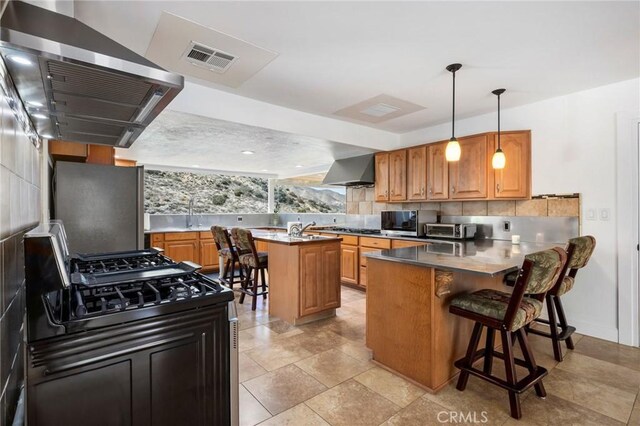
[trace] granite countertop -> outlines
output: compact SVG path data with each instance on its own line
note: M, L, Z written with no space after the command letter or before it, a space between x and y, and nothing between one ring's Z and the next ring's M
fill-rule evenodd
M340 242L342 239L338 237L308 235L303 237L294 237L286 234L259 230L260 229L252 229L252 234L255 240L289 245L295 245L312 244L328 242Z
M550 243L530 243L524 242L518 245L513 245L510 241L492 240L479 240L458 242L431 241L423 246L385 250L364 254L369 258L434 268L456 272L462 272L493 276L507 273L518 269L522 264L525 255L534 252L543 250L562 245Z

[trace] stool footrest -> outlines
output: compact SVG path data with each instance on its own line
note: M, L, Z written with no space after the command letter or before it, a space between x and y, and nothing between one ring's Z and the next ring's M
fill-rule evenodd
M520 394L526 391L540 381L543 377L547 375L548 371L543 367L538 366L534 371L513 385L498 377L486 373L474 367L468 367L465 362L467 359L463 358L458 360L453 364L460 369L485 380L504 389ZM498 353L493 353L497 355Z
M568 326L566 330L558 334L557 338L559 341L563 341L569 338L577 330L572 326ZM548 332L531 328L530 327L527 331L532 334L538 335L549 338L552 338L552 335ZM548 321L545 322L548 324Z

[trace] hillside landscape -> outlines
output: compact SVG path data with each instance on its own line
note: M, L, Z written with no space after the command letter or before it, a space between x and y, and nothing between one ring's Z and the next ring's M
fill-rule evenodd
M267 213L268 181L262 178L181 172L145 170L145 212L151 214L188 214L189 199L194 194L198 194L194 207L195 214L209 213L213 214L232 213ZM310 187L275 185L275 212L290 213L336 213L345 211L345 196L330 189Z

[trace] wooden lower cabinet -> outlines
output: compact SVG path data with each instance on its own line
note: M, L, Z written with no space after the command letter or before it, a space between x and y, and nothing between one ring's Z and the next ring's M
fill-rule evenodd
M299 312L301 317L319 312L328 309L340 307L340 286L338 269L340 254L337 245L333 246L316 245L300 248L300 301Z
M200 251L199 249L200 264L204 270L210 270L218 268L219 264L219 259L218 252L214 239L208 240L200 240L199 244Z
M358 247L356 246L342 244L341 247L340 266L341 264L340 276L342 281L351 284L358 284Z
M165 255L177 262L185 261L189 261L197 263L199 262L199 248L197 240L181 240L177 241L165 241Z
M200 232L187 231L185 232L157 233L151 234L150 242L152 247L164 249L164 254L168 257L177 262L184 261L190 261L198 264L202 266L201 272L207 273L219 269L219 260L217 248L210 232L206 231Z

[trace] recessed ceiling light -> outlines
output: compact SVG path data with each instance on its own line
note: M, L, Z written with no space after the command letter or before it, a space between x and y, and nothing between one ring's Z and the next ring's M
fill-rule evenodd
M44 119L48 119L49 117L41 113L36 113L31 115L33 116L31 117L35 118Z
M268 172L268 169L262 169L262 172Z
M29 66L33 64L28 58L21 56L15 55L11 55L7 57L14 62L21 65L27 65Z
M254 153L254 151L247 150L243 150L242 152L241 150L242 154L249 155L253 155Z
M197 168L201 167L198 165L192 165L192 167Z
M52 139L53 137L52 135L48 134L42 134L41 137L45 139Z
M304 166L300 165L296 165L295 168L301 168Z
M33 101L27 101L27 105L33 107L40 108L44 106L41 102Z

